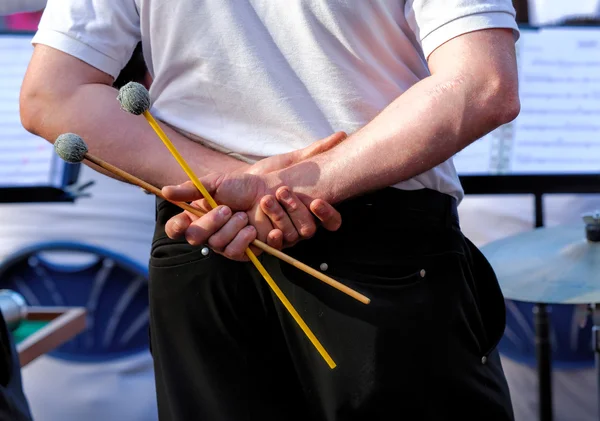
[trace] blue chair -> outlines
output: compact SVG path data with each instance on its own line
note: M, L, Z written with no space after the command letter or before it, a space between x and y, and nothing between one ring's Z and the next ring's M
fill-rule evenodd
M551 348L553 369L580 369L594 367L594 355L591 317L586 314L586 310L580 306L560 304L549 305ZM506 327L504 335L499 344L498 348L501 354L513 360L531 367L536 367L535 327L533 310L535 305L531 303L506 299Z
M23 385L30 404L33 417L36 421L97 421L109 419L116 421L151 421L157 419L153 364L149 349L148 270L124 257L95 246L71 242L53 242L35 244L16 253L0 263L0 288L12 289L22 294L29 305L42 306L84 306L88 313L86 330L72 340L49 353L35 360L23 369Z

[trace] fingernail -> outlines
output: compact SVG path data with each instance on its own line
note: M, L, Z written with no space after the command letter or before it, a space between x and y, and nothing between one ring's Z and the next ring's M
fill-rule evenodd
M265 201L265 204L267 208L272 208L274 206L274 202L272 198L268 197Z
M318 206L317 204L316 210L315 208L316 213L320 214L324 214L326 212L326 208L324 204L319 204Z
M230 215L231 211L228 206L224 206L219 210L219 214L224 217L226 217Z
M280 195L283 200L289 200L291 197L290 192L286 189L284 189L280 191Z
M241 212L237 214L237 218L242 221L245 221L247 218L247 214L243 212Z

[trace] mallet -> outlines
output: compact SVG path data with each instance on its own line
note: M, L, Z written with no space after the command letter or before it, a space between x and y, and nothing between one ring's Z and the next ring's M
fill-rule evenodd
M88 153L87 146L81 137L75 134L69 133L58 136L55 142L54 146L57 153L63 160L73 163L78 163L85 159L114 174L162 198L164 198L160 189ZM261 267L257 267L267 282L315 347L327 363L331 369L335 368L336 364L288 300L256 258L255 259ZM178 202L172 202L180 207L201 217L204 213L184 203ZM296 262L301 265L305 265L300 262Z
M160 189L105 161L89 153L85 141L78 135L71 133L59 135L54 144L55 149L58 155L64 160L71 163L79 163L85 159L133 184L138 186L151 193L166 200ZM294 258L258 240L254 240L252 244L258 248L301 270L364 304L370 304L370 299L349 287L301 262ZM169 201L177 206L199 217L206 215L203 211L184 202Z
M218 206L212 197L195 174L156 121L149 111L150 105L150 100L149 93L142 84L131 82L121 88L117 98L121 105L122 109L133 114L138 115L142 114L167 148L205 199L213 209ZM327 363L331 369L335 368L336 364L281 290L248 246L245 251L246 254L272 290L282 303L316 349Z

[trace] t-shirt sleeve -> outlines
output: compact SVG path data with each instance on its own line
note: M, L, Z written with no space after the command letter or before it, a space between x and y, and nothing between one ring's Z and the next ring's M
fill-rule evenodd
M140 40L140 20L138 11L134 0L49 0L43 14L37 31L32 41L35 44L43 44L71 55L116 78L129 60L137 44Z
M460 35L479 30L497 28L513 29L515 36L515 42L519 36L518 26L516 22L516 13L511 0L407 0L405 4L405 16L410 27L418 39L426 58L437 48L446 42Z

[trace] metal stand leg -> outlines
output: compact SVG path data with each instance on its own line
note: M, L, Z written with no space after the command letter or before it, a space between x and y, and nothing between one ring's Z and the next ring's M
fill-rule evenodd
M534 308L536 335L536 345L538 369L539 389L539 413L541 421L553 421L552 395L552 380L551 353L549 329L549 317L546 304L537 304Z
M591 305L590 307L592 318L593 324L592 328L593 338L593 343L595 355L595 362L597 377L598 399L598 416L600 419L600 316L598 313L597 305Z

